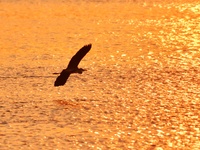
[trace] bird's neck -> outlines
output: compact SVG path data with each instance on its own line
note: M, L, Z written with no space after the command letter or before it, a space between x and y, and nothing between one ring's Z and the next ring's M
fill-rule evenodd
M77 73L82 74L82 72L85 70L81 68L74 68L72 69L66 69L67 72L73 73Z

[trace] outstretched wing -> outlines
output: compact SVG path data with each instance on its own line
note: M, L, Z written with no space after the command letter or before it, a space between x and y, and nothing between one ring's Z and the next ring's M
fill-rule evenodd
M92 46L93 45L89 44L84 46L72 57L72 58L69 63L67 69L73 68L77 68L78 66L78 65L84 56L88 53Z
M54 86L63 86L66 82L70 75L70 72L68 72L65 70L63 70L57 78L55 82L54 81Z

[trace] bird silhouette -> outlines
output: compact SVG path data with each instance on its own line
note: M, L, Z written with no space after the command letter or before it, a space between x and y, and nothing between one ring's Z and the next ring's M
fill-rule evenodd
M81 73L84 71L86 71L86 69L78 68L78 65L82 59L90 50L92 46L92 44L88 44L88 45L83 46L71 59L66 69L63 69L61 73L53 73L56 74L60 74L56 79L55 83L54 81L54 86L63 86L66 82L70 75L70 74L75 73L83 74Z

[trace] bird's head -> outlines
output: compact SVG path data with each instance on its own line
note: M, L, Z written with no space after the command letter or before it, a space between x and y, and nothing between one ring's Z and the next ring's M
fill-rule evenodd
M84 71L88 71L86 69L80 68L78 70L79 75L80 73L81 75Z

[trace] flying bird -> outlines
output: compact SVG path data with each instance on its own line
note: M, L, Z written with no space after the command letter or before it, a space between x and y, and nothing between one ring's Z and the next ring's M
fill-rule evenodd
M54 81L54 86L63 86L66 82L70 75L70 74L75 73L83 74L82 73L82 72L87 70L80 68L78 68L78 65L82 59L90 50L92 46L92 44L88 44L88 45L83 46L71 59L66 69L63 69L61 73L53 73L56 74L60 74L56 79L55 83Z

